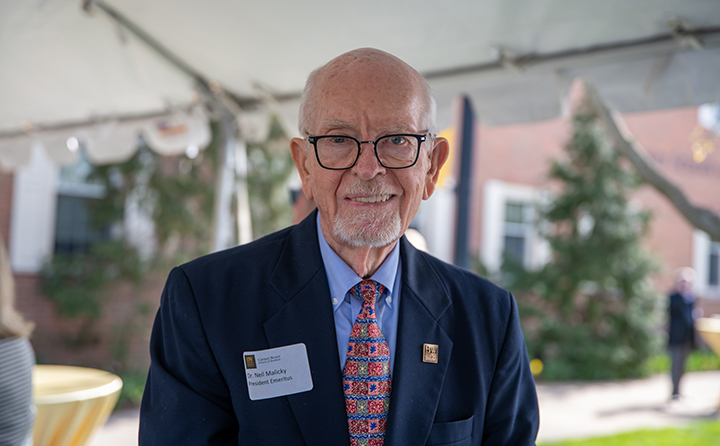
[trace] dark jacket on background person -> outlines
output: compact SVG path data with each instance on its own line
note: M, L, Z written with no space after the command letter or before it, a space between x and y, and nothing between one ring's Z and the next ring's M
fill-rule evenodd
M693 349L695 346L695 336L693 312L693 307L694 301L687 302L680 293L676 292L670 295L669 312L669 326L668 341L669 345L676 345L689 344Z

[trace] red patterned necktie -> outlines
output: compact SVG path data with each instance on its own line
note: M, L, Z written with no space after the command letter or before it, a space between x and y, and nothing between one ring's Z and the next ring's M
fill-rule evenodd
M375 301L386 290L383 285L372 280L363 280L351 289L350 293L364 304L353 325L349 341L343 375L345 396L351 446L382 446L384 442L389 404L391 387L388 344L378 326L375 311Z

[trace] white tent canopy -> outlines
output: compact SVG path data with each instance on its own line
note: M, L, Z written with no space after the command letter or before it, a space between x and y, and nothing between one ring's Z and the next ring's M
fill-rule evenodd
M399 56L428 77L438 97L440 129L451 123L453 99L459 94L469 94L483 123L494 125L554 118L562 114L567 89L577 75L594 83L609 106L627 112L692 105L720 100L720 2L716 0L420 0L311 0L307 1L175 0L6 0L0 2L0 162L5 168L25 164L33 142L41 141L53 160L62 164L74 160L67 152L67 138L83 139L89 156L98 163L122 160L132 153L137 132L143 131L147 140L169 138L163 153L182 153L186 146L207 144L206 118L199 104L208 100L208 85L214 100L225 103L240 120L240 131L250 138L268 109L280 113L288 129L295 128L298 98L308 72L339 54L356 47L377 47ZM185 129L181 132L162 133L169 127Z

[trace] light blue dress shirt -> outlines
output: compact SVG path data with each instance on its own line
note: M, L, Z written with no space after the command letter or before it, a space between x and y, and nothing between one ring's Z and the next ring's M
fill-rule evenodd
M318 215L317 224L318 239L322 257L328 279L333 308L338 350L341 370L344 369L348 344L352 327L358 314L362 308L361 302L350 294L349 290L363 279L354 272L331 248L323 235ZM394 248L377 271L369 278L383 284L387 290L376 302L375 309L379 327L388 342L390 354L390 364L391 376L393 370L396 347L401 283L400 257L399 242Z

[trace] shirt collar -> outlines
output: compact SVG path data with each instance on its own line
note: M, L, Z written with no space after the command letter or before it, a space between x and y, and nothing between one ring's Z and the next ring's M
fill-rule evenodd
M354 272L332 249L323 235L318 214L316 222L319 244L323 261L328 279L334 311L338 308L345 298L345 296L349 289L358 283L363 279ZM382 284L389 291L380 298L385 298L393 293L393 289L399 263L399 243L396 243L393 249L378 270L369 278Z

